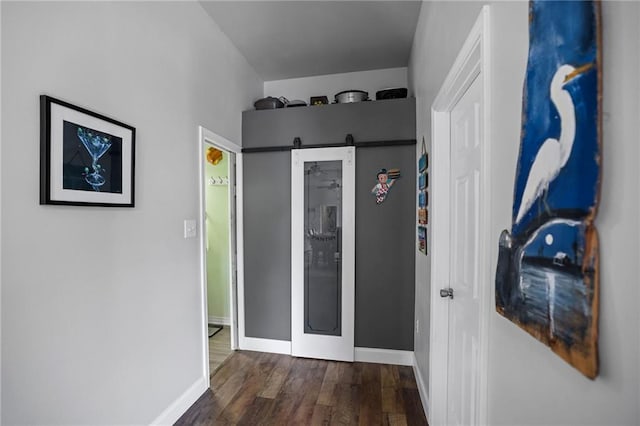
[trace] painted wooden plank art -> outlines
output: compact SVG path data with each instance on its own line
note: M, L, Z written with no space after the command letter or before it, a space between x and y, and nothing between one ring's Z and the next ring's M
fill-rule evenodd
M529 5L529 50L523 98L522 130L515 182L511 230L502 231L499 243L499 254L496 277L496 310L549 347L556 353L586 376L592 379L598 375L598 357L599 255L597 231L594 222L599 199L601 150L601 52L600 3L589 1L531 1Z

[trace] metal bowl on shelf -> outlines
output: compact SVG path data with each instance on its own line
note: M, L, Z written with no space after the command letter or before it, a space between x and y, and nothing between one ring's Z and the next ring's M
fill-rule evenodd
M359 102L368 100L368 92L360 90L348 90L337 93L335 96L335 103L348 103Z

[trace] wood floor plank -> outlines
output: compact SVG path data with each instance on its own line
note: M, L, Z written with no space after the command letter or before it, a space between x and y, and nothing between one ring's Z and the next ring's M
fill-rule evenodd
M245 376L241 386L220 414L220 418L237 425L246 412L250 410L257 398L257 393L264 385L265 377L259 375L255 369L251 374Z
M176 425L305 425L427 425L412 368L397 366L356 362L352 363L296 358L284 355L244 351L236 351L224 362L211 378L212 387L183 415Z
M306 425L310 424L313 416L324 378L326 374L327 361L309 360L310 362L305 363L306 367L304 396L300 401L290 421L294 424Z
M271 424L276 425L283 425L288 424L293 416L293 414L304 398L304 394L289 394L281 393L274 401L274 406L271 413L270 420Z
M404 404L402 388L392 387L387 386L382 388L381 396L382 404L381 410L382 408L383 413L392 414L401 414L405 412L405 404Z
M218 401L214 397L213 392L209 389L194 403L193 407L198 407L198 410L189 410L174 424L177 426L206 425L210 425L222 410L223 408Z
M382 387L399 387L401 382L400 374L397 365L392 365L380 364L381 378L381 383Z
M313 413L310 424L312 426L325 426L331 424L332 412L332 407L324 405L315 405Z
M330 407L336 405L336 395L335 388L338 382L331 380L327 380L326 376L322 383L320 391L318 397L317 404Z
M414 373L413 372L413 368L408 366L397 366L402 387L410 389L417 389L417 385L415 379Z
M266 383L266 386L259 392L258 397L265 398L275 399L282 388L289 373L292 363L292 359L288 357L284 358L280 358L274 367Z
M331 381L335 382L340 381L343 370L342 366L343 364L342 362L334 361L328 361L325 375L324 380Z
M211 387L215 397L218 401L222 407L226 407L228 404L235 396L242 387L246 379L245 374L236 374L238 373L232 375L220 386Z
M209 351L209 360L210 376L212 376L215 372L232 352L230 342L231 339L230 334L230 326L224 326L221 331L220 331L208 339Z
M383 425L387 426L406 426L408 425L406 415L404 414L388 414L385 418L383 424Z
M359 420L360 397L359 393L360 389L358 385L343 383L338 383L335 388L336 391L337 403L332 415L331 424L348 425L357 425Z
M409 388L404 388L402 390L405 407L405 414L408 419L410 419L410 425L424 425L428 426L428 423L424 413L419 393L418 393L417 389Z
M245 426L267 425L272 424L270 420L273 409L275 405L275 399L256 397L237 423L238 426Z
M362 383L360 403L359 420L359 425L378 425L382 423L382 406L380 364L364 363L362 367Z

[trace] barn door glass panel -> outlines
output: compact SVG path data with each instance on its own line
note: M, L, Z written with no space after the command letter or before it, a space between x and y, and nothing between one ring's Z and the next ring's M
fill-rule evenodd
M341 336L342 255L341 242L342 192L342 161L337 161L304 162L304 224L305 236L304 293L304 333L317 334Z

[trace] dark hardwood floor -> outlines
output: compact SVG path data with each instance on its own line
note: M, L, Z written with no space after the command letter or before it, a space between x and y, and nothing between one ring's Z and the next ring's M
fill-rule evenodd
M211 377L211 388L177 421L176 425L405 425L427 425L413 372L411 367L356 362L350 363L298 358L283 355L246 351L235 351Z

